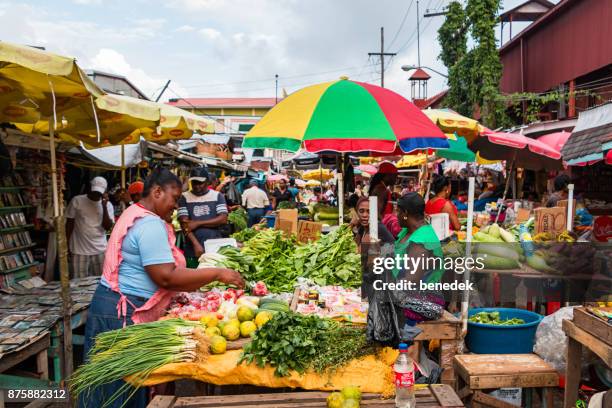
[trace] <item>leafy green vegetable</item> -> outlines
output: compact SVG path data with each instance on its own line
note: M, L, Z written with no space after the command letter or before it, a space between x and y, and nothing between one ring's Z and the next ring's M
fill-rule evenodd
M251 228L245 228L231 235L231 237L235 239L240 242L245 242L257 235L258 231L258 230Z
M497 325L501 325L508 326L513 325L524 324L525 322L523 319L517 318L502 320L499 312L480 312L475 314L469 318L469 321L475 323Z
M297 205L295 202L291 201L282 201L277 205L277 209L294 209L298 206Z
M247 228L247 213L242 207L230 212L228 216L228 220L230 224L234 225L234 226L237 231L241 231Z
M314 315L307 316L288 312L279 312L267 323L255 332L252 342L246 345L238 363L245 361L247 364L256 363L260 368L267 364L275 368L275 376L288 376L291 370L296 371L301 374L310 369L321 373L339 368L350 361L376 351L375 346L367 343L365 333L362 329L343 326L331 320L320 318Z

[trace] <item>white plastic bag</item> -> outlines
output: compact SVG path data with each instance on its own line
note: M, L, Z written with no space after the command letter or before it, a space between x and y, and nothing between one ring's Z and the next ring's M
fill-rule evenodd
M543 318L536 331L535 340L534 352L560 372L565 372L567 347L567 338L562 329L562 321L566 319L573 319L573 311L574 307L565 307L560 309L556 312Z

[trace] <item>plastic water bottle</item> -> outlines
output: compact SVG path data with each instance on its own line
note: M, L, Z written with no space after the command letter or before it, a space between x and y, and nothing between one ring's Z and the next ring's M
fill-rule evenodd
M414 388L415 381L414 364L413 360L408 354L408 345L405 343L399 343L399 355L394 364L395 380L395 388L396 392L395 401L396 408L414 408L416 404Z

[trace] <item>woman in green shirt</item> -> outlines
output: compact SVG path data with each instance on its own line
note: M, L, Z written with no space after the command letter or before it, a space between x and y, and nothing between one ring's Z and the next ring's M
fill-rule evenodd
M397 269L393 272L396 278L402 278L416 283L418 287L420 281L428 283L437 283L442 280L444 273L444 262L441 244L432 226L425 221L425 203L422 197L416 192L411 192L401 197L397 203L397 213L400 225L402 229L395 243L395 255L403 258L406 254L410 261L408 269ZM444 303L443 297L439 294L431 292L416 291L409 295L411 302L401 301L404 305L404 317L415 322L433 318L440 313ZM397 276L402 273L401 277Z

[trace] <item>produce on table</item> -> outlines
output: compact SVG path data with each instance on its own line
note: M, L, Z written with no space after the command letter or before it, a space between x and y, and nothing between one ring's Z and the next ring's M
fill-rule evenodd
M339 285L345 287L357 287L361 285L361 259L356 246L351 228L348 224L344 224L337 229L323 236L317 241L297 248L294 257L294 266L297 276L301 276L311 280L320 286L331 285Z
M240 337L240 329L238 324L238 328L235 324L226 324L221 331L222 336L231 341L236 340Z
M475 314L468 319L470 322L475 323L507 326L514 325L524 324L526 322L522 319L516 318L501 320L499 312L480 312Z
M253 309L248 306L240 306L238 309L236 314L239 321L242 322L250 321L254 319L255 315Z
M320 317L329 318L340 321L345 321L353 323L363 324L367 323L368 303L362 301L361 292L360 288L354 289L344 288L337 286L325 286L314 289L301 289L298 295L298 300L296 312L303 314L315 314Z
M154 370L166 364L180 362L190 362L196 360L196 355L203 356L208 354L208 340L200 330L200 324L196 322L185 321L181 319L168 319L155 322L128 326L122 329L110 331L98 334L95 339L95 344L88 354L89 360L75 371L69 382L71 392L73 397L77 398L82 394L87 401L88 395L97 387L131 376L131 383L126 383L113 395L108 398L102 407L110 406L122 393L127 393L131 397Z
M298 245L294 238L287 238L282 231L271 229L262 230L245 243L241 250L231 247L221 248L217 254L202 255L200 266L218 266L230 268L239 271L247 281L265 282L266 289L274 293L291 292L298 277L307 278L319 285L340 285L344 287L358 287L361 283L361 262L349 225L343 225L334 231L307 245Z
M257 325L252 321L245 321L240 324L240 335L243 337L250 337L257 329Z
M359 387L351 386L342 388L341 392L334 392L330 394L327 398L327 408L342 408L359 407L361 399L361 392Z
M272 318L273 314L272 312L265 310L260 310L257 314L255 318L255 322L258 328L260 328L265 324Z
M223 337L219 335L216 335L211 337L210 342L210 350L212 354L223 354L226 352L227 348L227 340Z
M258 233L258 230L253 228L245 228L241 230L232 234L231 237L235 239L239 242L243 242L247 241L253 237Z
M217 327L207 327L205 331L205 335L212 338L214 336L220 336L221 334L221 332L219 328Z
M275 376L286 376L292 370L301 374L308 370L312 370L321 373L336 369L355 359L374 352L376 347L368 343L363 329L345 326L331 320L323 319L316 316L306 316L289 312L278 312L264 325L256 331L251 342L245 346L239 362L256 363L260 368L269 363L275 370Z
M228 222L233 225L236 231L241 231L247 229L247 221L248 217L246 212L241 206L235 210L230 212L228 216Z
M276 210L285 209L294 209L298 206L297 205L295 202L291 201L281 201L277 206Z

